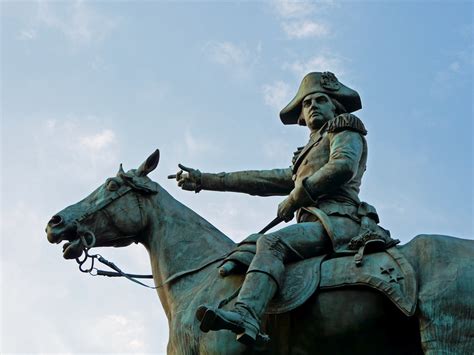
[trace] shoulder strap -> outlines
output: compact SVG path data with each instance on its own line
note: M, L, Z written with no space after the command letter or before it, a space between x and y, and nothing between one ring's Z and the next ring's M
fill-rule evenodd
M339 115L329 122L328 121L328 125L327 132L334 133L339 132L345 130L351 130L359 133L363 135L367 135L367 131L364 125L360 119L356 115L346 113Z

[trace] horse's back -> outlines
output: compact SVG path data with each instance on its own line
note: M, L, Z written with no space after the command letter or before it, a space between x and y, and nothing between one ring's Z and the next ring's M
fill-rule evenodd
M465 260L472 258L474 251L474 240L466 239L443 235L431 234L422 234L416 236L408 243L399 248L405 253L407 257L412 257L415 255L419 258L426 258L431 259L434 257L441 259L459 258Z
M421 336L421 340L425 353L465 354L474 352L474 300L472 296L474 292L474 241L465 239L439 235L419 235L400 249L410 261L416 270L419 287L418 305Z

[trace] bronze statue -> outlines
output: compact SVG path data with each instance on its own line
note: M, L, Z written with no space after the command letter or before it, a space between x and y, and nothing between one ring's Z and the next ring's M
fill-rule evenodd
M360 120L350 113L360 107L359 96L328 73L311 73L304 80L296 97L282 112L283 123L305 123L311 130L310 143L297 153L292 169L221 174L207 174L185 167L175 177L184 189L199 191L205 189L236 191L265 195L290 195L278 207L278 219L290 220L296 210L298 223L269 234L254 234L238 245L197 214L176 200L158 184L146 176L158 166L159 150L155 151L140 167L126 172L122 169L87 197L53 216L46 226L49 243L65 242L62 255L67 259L78 258L92 248L108 246L123 247L135 242L143 244L149 252L155 285L169 322L170 334L168 354L440 354L468 354L474 352L474 284L474 241L438 235L420 235L401 247L379 226L375 208L359 201L357 195L366 160L365 130ZM247 276L240 274L248 266Z
M256 253L251 262L234 309L228 311L205 305L198 308L197 315L203 331L228 329L238 334L238 340L246 344L255 342L260 331L260 319L269 303L281 285L285 264L346 248L351 240L369 232L387 243L387 247L393 245L386 231L377 225L378 219L375 209L366 203L361 203L358 196L361 180L366 168L367 155L366 130L361 120L351 113L361 108L361 102L358 93L339 82L334 74L315 72L307 75L303 80L295 97L279 114L284 124L300 124L308 127L310 132L309 142L295 153L292 168L266 171L247 171L230 173L208 174L179 165L182 169L175 176L182 189L198 192L202 190L232 191L264 196L273 195L288 195L278 206L277 217L287 222L293 219L296 210L298 223L274 232L259 236L253 236L241 245L247 244L256 239ZM221 269L221 275L226 276L238 267L237 263L247 264L245 258L239 260L237 249L235 254L230 256Z

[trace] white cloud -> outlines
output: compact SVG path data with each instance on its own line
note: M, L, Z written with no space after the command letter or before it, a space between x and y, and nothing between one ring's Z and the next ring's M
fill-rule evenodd
M461 67L460 63L458 62L460 61L456 61L452 62L449 66L449 70L451 70L453 72L459 72L459 71Z
M2 211L2 218L1 231L2 235L7 236L17 235L22 236L29 236L38 234L42 232L49 216L43 211L37 211L26 201L21 199L14 202L10 201L8 208ZM24 261L25 264L34 264L40 261L41 251L45 240L38 238L32 238L28 240L28 251L24 251L28 257L28 261ZM13 250L20 249L24 247L25 240L21 241L15 238L8 237L2 241L2 253L8 250ZM3 261L16 261L8 252L3 255ZM24 223L26 221L29 223Z
M302 1L276 0L271 2L272 7L280 20L282 29L289 39L300 39L317 37L321 38L330 35L330 31L329 26L323 23L314 21L314 17L322 18L326 18L325 12L328 8L332 8L335 5L333 1ZM314 16L316 12L318 16Z
M44 120L40 126L32 128L31 136L38 167L45 168L44 175L59 174L80 176L84 182L90 182L108 175L118 167L118 156L120 146L115 131L104 126L104 119L93 116L69 116L56 119L51 118ZM47 166L54 166L55 173Z
M311 14L315 11L316 7L316 2L312 1L284 0L273 0L272 3L273 7L278 15L281 17L290 18L307 16Z
M206 201L205 205L200 201L201 207L192 208L198 212L202 211L202 215L205 215L207 220L218 228L229 237L236 242L243 240L249 235L257 232L267 224L275 215L278 203L284 198L282 197L251 198L242 194L235 194L231 197L225 194L216 194Z
M128 313L127 315L121 314L100 315L97 319L93 320L92 325L87 331L89 333L87 338L96 345L97 349L101 349L108 352L144 352L148 350L143 341L146 330L143 321L139 315L135 313ZM106 345L104 344L103 337L115 340Z
M251 51L245 44L236 44L229 41L209 41L204 45L203 49L212 61L219 64L226 65L247 65L255 62L256 57L255 54L259 55L261 50L261 44L258 45L255 51Z
M37 37L37 31L34 29L24 29L22 30L21 30L17 38L20 40L27 41L35 40Z
M278 112L288 103L291 98L291 91L290 86L286 83L282 81L276 81L271 84L266 84L262 86L262 92L264 97L264 101L266 105L267 105L273 109Z
M241 65L246 63L249 59L249 54L248 50L233 43L226 41L221 42L211 41L206 44L205 49L206 53L208 54L210 59L219 64L226 65Z
M435 73L431 89L431 93L436 97L442 97L446 92L450 92L456 90L456 85L458 85L462 82L461 77L468 81L469 75L474 67L474 59L472 55L473 47L471 44L468 48L452 53L444 68Z
M201 139L192 134L189 130L187 130L184 136L184 140L185 146L189 153L195 155L201 154L209 151L212 149L212 145L210 144L206 138Z
M304 61L295 61L291 63L285 63L283 66L284 69L288 69L293 72L296 76L301 78L305 75L310 72L319 71L329 71L341 75L345 74L343 63L343 58L341 57L330 54L321 54L312 57Z
M305 20L304 21L286 22L282 22L282 28L289 38L294 38L299 39L313 37L323 37L328 36L330 32L327 26L313 21Z
M100 71L104 71L108 69L108 67L104 59L99 56L95 56L94 58L89 61L89 65L93 70L98 72Z
M266 157L271 160L281 161L283 157L288 157L288 166L290 166L290 161L292 149L295 150L288 142L282 139L272 139L266 140L263 144L263 150Z
M104 129L102 132L95 134L83 136L79 138L80 145L85 148L96 153L104 149L108 146L116 141L115 133L109 129Z
M44 27L57 30L63 33L67 38L76 43L90 43L100 41L104 39L117 27L118 23L117 19L100 13L89 4L83 1L78 0L73 2L53 2L39 1L36 19L38 27Z
M258 63L262 49L261 43L258 44L255 49L251 49L245 44L238 44L228 41L208 41L203 47L203 51L212 62L225 66L233 70L238 77L247 77L250 73L253 67Z

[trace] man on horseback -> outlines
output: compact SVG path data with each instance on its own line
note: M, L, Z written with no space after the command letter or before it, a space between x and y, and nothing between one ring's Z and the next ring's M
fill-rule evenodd
M366 169L367 154L366 131L362 121L351 113L361 108L361 101L358 93L339 82L335 75L329 72L313 72L305 76L295 97L279 114L283 124L297 124L309 127L310 137L308 144L295 151L291 168L259 171L246 171L214 174L206 173L179 165L181 169L175 176L181 189L198 192L204 190L241 192L259 196L289 195L279 204L277 214L279 219L287 222L293 219L296 212L297 223L271 233L252 235L242 242L221 267L220 272L223 277L231 273L240 265L249 265L245 279L232 311L205 305L200 306L196 314L203 331L227 329L237 334L237 340L252 345L261 336L260 321L268 304L281 285L285 264L331 252L345 250L350 242L355 243L373 235L390 243L388 232L379 227L377 213L373 207L359 200L358 195L362 177Z

